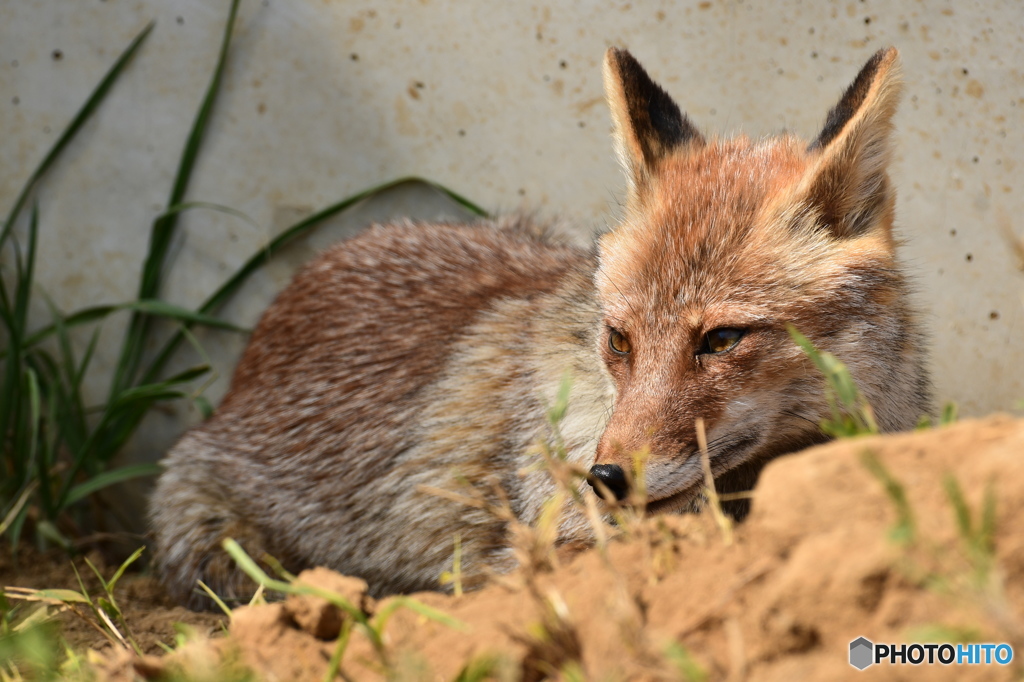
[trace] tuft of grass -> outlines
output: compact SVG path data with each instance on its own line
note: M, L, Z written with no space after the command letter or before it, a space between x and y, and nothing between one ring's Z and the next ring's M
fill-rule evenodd
M147 295L127 303L94 307L65 316L47 299L52 323L33 332L27 315L35 291L34 268L40 227L38 205L33 205L26 229L27 247L22 249L15 228L31 195L127 69L153 29L152 22L126 48L22 188L0 232L0 246L13 266L0 275L0 325L5 337L2 352L4 374L0 397L0 429L2 450L0 504L4 520L1 529L8 534L14 552L27 522L33 524L38 542L73 549L72 537L79 533L81 517L72 512L78 503L109 485L160 471L155 464L140 464L110 469L112 460L148 410L157 402L189 397L183 386L209 370L204 364L161 381L114 383L107 402L98 408L85 405L82 388L99 339L99 324L116 311L131 310L133 314L232 328L224 322L170 304ZM71 328L92 322L95 326L83 353L72 343ZM143 280L153 276L149 263L143 269ZM137 341L140 347L149 340L144 337Z
M708 677L706 670L697 662L686 648L678 642L672 641L665 648L664 656L670 664L679 679L688 682L704 682Z
M216 311L259 269L288 243L368 197L410 181L428 184L480 217L487 214L467 198L428 180L408 176L356 193L292 225L253 255L194 311L159 299L170 264L170 250L181 212L194 209L215 210L248 220L240 211L211 202L186 200L191 179L214 113L228 58L239 0L231 0L212 76L180 154L166 210L154 218L136 300L95 306L64 314L40 291L34 277L40 222L37 204L24 216L36 189L137 56L155 25L148 24L121 54L22 188L0 230L0 517L0 534L9 537L13 553L27 528L39 546L56 545L72 551L89 522L87 502L107 486L160 472L157 464L135 464L113 468L112 463L155 404L191 400L206 417L213 411L202 392L212 369L190 330L197 325L233 332L247 331L216 317ZM103 405L88 405L83 390L105 320L118 313L131 315ZM189 342L204 361L172 376L164 375L167 364L184 342ZM34 297L41 292L51 317L40 327L28 319ZM161 345L154 324L157 319L169 320L178 327ZM87 332L84 348L74 334ZM146 349L155 346L158 350L150 357Z
M939 418L938 427L944 427L954 424L958 418L958 407L955 402L949 401L943 405ZM933 421L930 415L922 415L916 427L918 430L931 428L933 425Z
M993 486L990 481L986 486L979 516L976 523L971 509L967 503L958 480L951 474L946 474L943 480L943 486L954 513L957 529L969 563L972 570L974 582L979 585L986 585L995 560L996 500Z
M468 661L451 682L520 682L519 674L514 662L509 657L497 654L487 653L476 656Z
M134 638L114 595L115 587L128 567L140 557L145 548L139 548L119 566L110 580L105 580L99 570L86 558L85 562L101 584L102 595L94 597L89 594L76 567L72 564L79 582L80 591L69 589L39 589L15 587L7 587L2 592L4 598L40 604L39 608L30 613L18 626L24 627L26 623L33 624L52 620L56 614L65 611L71 612L91 628L101 633L112 646L131 650L141 656L141 651Z
M789 334L824 376L826 381L826 395L831 414L830 418L823 420L820 426L824 433L835 438L852 437L867 434L878 434L879 430L870 405L860 392L847 367L831 353L820 351L792 325L786 325Z
M820 424L823 433L834 438L845 438L879 433L879 428L875 420L872 407L860 392L846 365L830 353L819 350L792 325L786 325L789 334L823 375L826 381L826 395L831 415ZM958 405L950 401L945 403L939 416L938 426L943 427L955 423L958 418ZM918 421L916 429L925 429L934 426L931 415L922 415Z
M64 643L56 617L63 612L71 613L87 626L97 631L116 649L128 650L141 657L141 652L115 596L115 588L127 569L141 556L145 548L139 548L117 568L109 580L86 558L85 563L100 583L101 594L94 596L86 588L77 568L72 564L79 581L79 589L42 589L7 587L0 591L0 680L43 679L92 679L86 672L85 662ZM26 611L21 605L31 607ZM11 601L19 603L12 607Z
M955 423L958 418L958 407L956 403L950 401L944 404L940 418L940 426L947 426Z
M866 450L861 453L861 463L882 485L895 510L897 518L896 522L890 531L890 538L899 544L908 545L914 542L916 538L916 526L913 513L903 485L882 463L877 454L870 450Z
M463 595L462 574L462 555L461 534L456 533L454 537L454 544L452 570L443 572L440 578L441 585L452 584L453 593L457 598Z

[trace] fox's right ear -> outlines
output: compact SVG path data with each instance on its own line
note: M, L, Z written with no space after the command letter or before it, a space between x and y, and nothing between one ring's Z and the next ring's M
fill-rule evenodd
M627 172L629 183L629 203L634 204L643 190L649 183L653 172L661 159L674 150L684 145L703 145L704 139L667 93L652 80L633 56L626 50L611 48L606 53L604 65L604 85L615 128L616 149L620 159Z

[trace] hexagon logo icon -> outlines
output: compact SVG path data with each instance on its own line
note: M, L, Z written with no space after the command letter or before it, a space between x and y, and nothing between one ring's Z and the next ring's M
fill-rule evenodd
M873 643L862 636L850 642L849 649L849 664L862 671L873 664Z

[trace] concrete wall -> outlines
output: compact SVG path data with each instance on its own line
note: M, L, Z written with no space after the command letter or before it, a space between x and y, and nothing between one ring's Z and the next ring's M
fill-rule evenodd
M614 223L624 184L612 154L599 68L609 45L628 46L705 131L759 135L789 129L809 138L865 60L881 46L893 44L902 50L907 93L896 122L900 144L893 172L898 191L898 224L930 328L938 399L955 401L970 416L1009 409L1024 396L1024 288L1003 229L1024 233L1024 2L857 1L569 2L246 0L242 7L223 91L188 197L242 210L254 224L210 210L185 213L166 299L194 306L267 239L295 219L364 188L402 175L419 174L449 186L491 210L525 209L574 219L584 235ZM21 184L124 46L152 18L157 29L108 101L46 182L40 194L41 238L39 284L65 310L133 297L152 219L164 208L181 146L213 67L228 3L196 0L2 0L0 8L0 209L6 211ZM405 187L372 201L296 247L255 279L227 311L230 318L250 325L296 264L338 236L374 220L395 215L459 215L459 208L425 187ZM137 456L154 460L195 412L155 414L135 448ZM226 333L200 335L221 373L208 395L219 398L244 339ZM97 400L103 395L125 319L108 321L89 389Z

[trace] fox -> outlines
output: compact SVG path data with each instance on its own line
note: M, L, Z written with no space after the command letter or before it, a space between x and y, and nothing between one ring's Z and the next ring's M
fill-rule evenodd
M822 377L788 333L790 325L848 366L882 431L910 430L931 407L926 342L908 278L897 256L894 185L889 176L894 117L901 89L898 51L889 47L874 54L828 113L820 133L809 143L788 132L757 139L706 137L626 49L609 48L602 72L617 152L627 183L622 218L587 250L558 239L559 226L520 216L465 222L377 224L325 251L303 268L263 314L235 370L229 390L211 419L187 432L168 453L150 505L158 571L172 598L196 610L210 604L195 588L200 579L225 600L247 600L255 586L221 548L232 537L253 557L273 556L291 572L320 565L366 580L373 595L442 589L438 577L453 566L454 538L459 537L464 586L471 587L515 566L507 519L429 491L499 486L515 519L532 525L557 490L552 475L536 464L536 443L552 436L548 415L568 372L572 385L560 431L566 459L591 475L578 485L603 511L628 496L634 453L648 453L642 475L648 513L698 511L705 486L696 422L702 419L714 485L722 492L750 490L767 461L827 440L819 424L830 414ZM592 541L593 530L584 513L570 504L558 522L558 545ZM732 511L739 518L750 508L741 500Z

